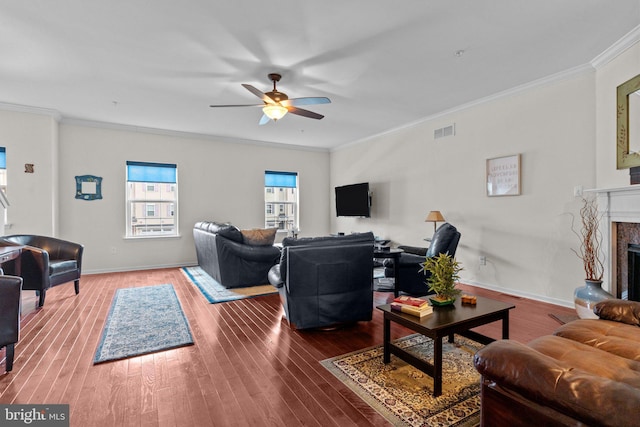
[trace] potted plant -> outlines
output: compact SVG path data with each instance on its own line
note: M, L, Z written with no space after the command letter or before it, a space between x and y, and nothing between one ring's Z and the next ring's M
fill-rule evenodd
M580 241L579 251L571 250L582 260L585 273L585 286L578 287L574 293L574 301L577 313L580 318L598 318L593 312L593 306L598 302L604 299L613 298L613 296L601 288L602 281L604 270L604 266L602 248L602 235L599 230L599 226L600 216L597 209L596 199L592 198L583 198L583 205L580 211L581 225L580 232L576 231L572 222L572 230L578 237Z
M456 283L459 278L459 272L463 269L460 265L459 262L447 253L442 253L434 257L428 257L421 265L421 272L429 275L427 282L430 291L437 295L430 299L434 305L443 305L452 304L461 291L456 288Z

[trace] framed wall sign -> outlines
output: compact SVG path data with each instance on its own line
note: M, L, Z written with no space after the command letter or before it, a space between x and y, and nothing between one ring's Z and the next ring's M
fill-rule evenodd
M521 190L520 180L521 178L520 168L521 162L521 154L514 155L489 159L486 162L486 187L488 196L506 196L521 195Z

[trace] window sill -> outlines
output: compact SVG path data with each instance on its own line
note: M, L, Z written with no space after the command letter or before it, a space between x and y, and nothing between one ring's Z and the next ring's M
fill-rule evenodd
M140 236L124 236L123 239L126 240L133 240L164 239L174 239L181 238L182 236L178 234L179 235L162 235Z

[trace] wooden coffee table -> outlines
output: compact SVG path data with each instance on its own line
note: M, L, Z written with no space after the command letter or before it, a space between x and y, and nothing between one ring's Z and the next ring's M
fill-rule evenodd
M502 320L502 339L509 339L509 310L514 309L515 305L477 296L477 305L462 304L459 297L452 306L433 307L433 313L422 318L403 313L392 311L389 304L381 305L376 308L384 312L384 352L383 359L384 363L389 363L391 353L434 378L434 385L433 396L439 396L442 392L442 338L447 335L449 342L453 342L456 333L483 344L488 344L496 339L469 330L476 327L496 321ZM392 343L390 337L391 321L430 338L434 341L434 364L430 363L417 357Z

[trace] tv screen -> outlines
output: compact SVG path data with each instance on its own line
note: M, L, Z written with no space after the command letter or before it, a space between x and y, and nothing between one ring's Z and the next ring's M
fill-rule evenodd
M370 202L369 183L361 183L357 184L335 187L336 212L337 216L345 216L370 217Z

